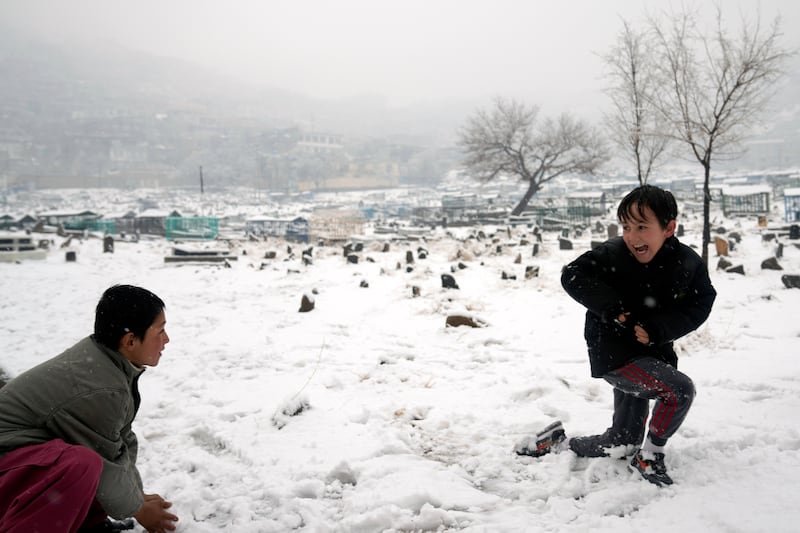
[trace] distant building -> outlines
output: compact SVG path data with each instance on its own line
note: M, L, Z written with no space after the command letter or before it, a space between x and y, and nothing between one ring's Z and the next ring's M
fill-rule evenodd
M321 239L327 241L345 241L349 240L354 236L363 235L365 229L366 221L363 215L359 210L353 209L319 209L315 210L309 222L309 236L315 239Z
M134 234L136 230L136 213L130 209L129 211L117 213L104 214L101 220L109 222L112 224L113 228L110 233L123 234Z
M789 223L800 222L800 188L787 188L784 191L785 221Z
M567 212L571 215L583 217L598 216L604 215L607 209L606 193L601 191L588 191L586 192L572 192L567 195Z
M43 221L45 225L56 226L62 226L66 229L77 230L81 230L89 228L93 222L99 219L101 215L89 210L77 212L67 212L57 211L38 213L38 221Z
M304 153L317 154L333 154L343 153L344 149L343 142L343 136L333 134L317 132L309 132L301 134L296 146L296 150Z
M157 235L166 236L166 220L170 217L181 217L180 213L174 210L170 211L154 209L150 209L144 211L137 216L135 220L135 231L141 234Z
M300 242L308 242L308 220L303 217L281 218L262 216L248 218L245 222L245 232L250 235L261 237L277 237Z
M723 215L727 216L734 215L746 215L750 214L765 215L769 213L770 209L770 201L771 189L766 186L752 185L754 186L737 186L723 187L722 192L722 207Z

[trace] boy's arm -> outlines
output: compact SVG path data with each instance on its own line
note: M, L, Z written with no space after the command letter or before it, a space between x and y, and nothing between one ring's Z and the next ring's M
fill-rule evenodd
M64 440L85 446L97 452L103 458L103 469L97 492L97 499L107 513L114 518L130 518L143 504L143 493L140 475L135 465L137 448L135 435L121 427L121 422L125 417L120 406L125 404L120 400L125 392L111 389L99 392L95 392L77 401L62 406L51 414L46 423L52 434L61 435ZM98 406L108 406L100 410Z
M561 279L562 286L567 293L579 303L598 316L605 322L611 322L626 311L618 292L604 280L605 276L612 274L613 270L610 265L609 252L602 246L583 254L563 268Z
M650 344L659 345L671 342L695 330L703 324L709 315L716 297L716 292L711 283L705 264L700 260L699 264L695 266L691 282L687 290L682 294L678 294L673 304L666 307L661 311L637 323L647 332Z

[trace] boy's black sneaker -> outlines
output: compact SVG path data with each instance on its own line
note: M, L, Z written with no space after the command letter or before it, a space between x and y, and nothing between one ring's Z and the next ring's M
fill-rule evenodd
M518 444L515 450L518 455L525 455L535 457L540 457L547 454L556 449L559 444L563 442L566 438L562 423L559 420L549 425L541 431L537 433L535 443L525 442Z
M631 443L620 436L612 433L608 429L604 433L598 435L594 435L574 437L569 440L569 448L577 455L581 457L613 457L621 459L626 459L631 456L638 450L640 443Z
M600 435L594 435L575 437L571 438L569 442L569 448L577 455L581 457L604 457L609 456L608 449L614 445L605 433Z
M637 471L648 481L658 486L669 485L673 484L673 481L667 473L664 461L664 453L656 453L639 450L635 455L630 463L631 469Z
M114 533L122 531L131 530L135 527L134 520L129 518L124 520L119 521L106 518L103 522L89 527L81 527L78 531L78 533Z

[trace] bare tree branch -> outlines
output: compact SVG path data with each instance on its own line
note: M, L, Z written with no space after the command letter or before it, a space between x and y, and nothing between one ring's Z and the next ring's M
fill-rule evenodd
M694 13L684 12L670 15L661 20L650 18L649 23L658 44L658 66L666 83L654 100L661 115L672 125L671 134L689 148L691 153L704 169L704 205L703 258L707 263L710 238L709 208L710 200L709 182L712 162L736 153L757 117L763 112L775 89L775 83L783 74L784 62L792 54L778 46L781 37L780 18L776 18L767 30L762 29L759 15L752 24L742 14L741 31L732 38L723 22L721 8L717 7L716 30L709 35L699 29L695 22L698 18Z
M605 119L612 141L634 162L640 184L646 183L651 173L655 169L660 158L666 154L670 139L664 132L665 124L653 103L654 95L658 88L658 80L649 50L651 46L647 33L636 31L623 19L623 29L618 36L616 44L603 58L608 69L607 75L611 85L605 90L612 103L611 111L605 114Z
M600 134L584 123L564 114L556 120L548 119L538 121L539 108L535 106L529 107L518 101L497 98L490 110L479 110L469 118L459 134L459 143L465 154L463 165L480 181L489 181L500 176L516 176L528 183L528 187L523 197L511 213L520 214L543 184L567 173L593 173L608 156Z

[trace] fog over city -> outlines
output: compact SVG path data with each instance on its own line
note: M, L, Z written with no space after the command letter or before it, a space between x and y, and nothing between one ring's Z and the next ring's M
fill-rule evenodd
M567 113L593 126L603 127L603 112L610 108L607 56L619 37L624 21L643 29L650 17L659 20L683 11L695 13L700 27L713 34L716 11L712 2L674 4L648 0L548 2L499 1L373 2L364 0L283 2L184 0L161 2L7 0L0 9L0 175L5 188L111 187L153 187L196 183L199 166L204 168L210 183L278 190L333 189L335 177L343 188L435 183L461 165L458 136L469 117L501 96L539 109L542 120ZM783 168L800 165L800 112L795 89L800 78L800 56L790 57L767 108L748 133L738 164L748 169ZM741 31L742 19L765 30L779 17L781 49L800 51L800 5L786 0L743 0L723 4L722 15L733 36ZM631 174L631 170L611 164L603 172Z
M622 19L637 23L649 12L656 16L672 8L670 3L650 0L635 0L547 2L453 0L435 1L377 2L365 0L283 2L190 0L129 2L96 0L61 1L45 0L6 0L0 8L0 23L31 31L55 43L80 40L87 44L113 43L161 56L186 60L246 80L325 99L372 96L397 106L460 99L482 103L494 95L522 98L555 113L567 109L575 113L595 115L602 102L603 64L597 55L606 52L619 32ZM788 48L800 46L800 4L789 0L749 0L724 3L724 15L734 23L742 11L749 20L760 10L764 26L780 14ZM702 17L713 23L713 2L689 3Z

